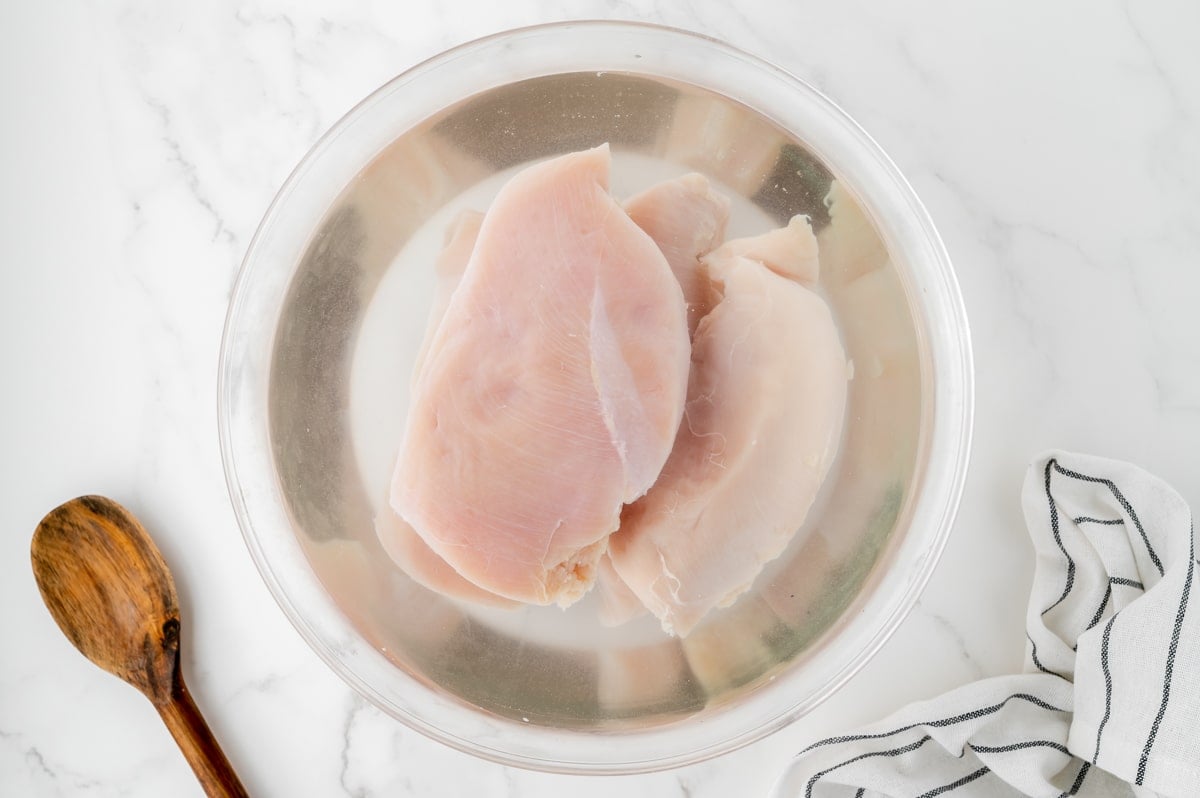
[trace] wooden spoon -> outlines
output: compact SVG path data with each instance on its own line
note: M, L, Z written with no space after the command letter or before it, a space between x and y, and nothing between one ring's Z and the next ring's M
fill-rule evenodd
M116 502L100 496L84 496L57 507L40 522L32 539L31 554L34 573L42 598L61 630L89 660L140 690L154 704L209 797L246 797L245 791L190 696L184 682L180 664L180 620L174 581L157 548L136 518Z

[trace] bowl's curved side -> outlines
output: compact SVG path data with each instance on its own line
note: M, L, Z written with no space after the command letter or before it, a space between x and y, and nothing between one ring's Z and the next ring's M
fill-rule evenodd
M218 418L222 457L231 500L248 548L273 597L307 643L354 689L414 728L455 748L506 764L573 773L631 773L675 767L711 757L757 740L805 713L841 686L881 647L915 603L946 543L965 481L973 411L973 366L965 309L948 256L927 212L895 165L858 125L817 91L788 73L716 40L673 29L633 23L573 22L519 29L465 44L410 69L361 102L319 141L283 185L251 242L233 293L223 335L218 380ZM861 596L839 628L837 638L799 668L782 674L770 688L709 712L708 721L612 735L566 732L485 715L405 673L351 628L313 573L295 536L276 470L268 421L269 373L281 303L297 263L334 198L391 140L446 106L444 97L465 97L516 81L563 71L639 71L731 96L801 138L857 195L897 263L917 324L925 404L914 501L907 511L908 532L891 547L869 594Z

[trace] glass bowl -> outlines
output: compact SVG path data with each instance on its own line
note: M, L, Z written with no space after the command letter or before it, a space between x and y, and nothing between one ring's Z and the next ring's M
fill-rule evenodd
M458 749L506 764L560 772L629 773L685 765L746 745L801 716L841 686L885 641L917 599L945 545L966 475L973 403L973 375L966 317L950 263L929 218L906 181L874 142L834 104L797 78L719 41L667 28L618 22L577 22L518 29L459 46L410 69L361 102L318 142L281 188L249 248L229 308L220 361L219 422L224 466L233 506L252 557L274 597L308 644L356 691L409 726ZM433 293L433 260L449 220L463 207L482 209L510 173L533 160L605 143L613 147L613 192L622 197L664 178L699 170L734 200L730 234L761 232L800 212L809 215L821 245L821 291L834 310L853 369L842 450L820 497L793 543L734 605L715 613L685 639L668 638L650 618L612 629L597 623L591 597L568 611L536 606L508 612L463 606L418 587L393 566L376 541L372 518L383 502L407 404L407 383Z

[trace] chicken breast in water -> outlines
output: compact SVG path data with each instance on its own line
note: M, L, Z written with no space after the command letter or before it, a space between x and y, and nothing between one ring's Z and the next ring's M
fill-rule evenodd
M460 282L476 242L484 215L474 210L464 210L458 214L447 229L443 248L434 265L436 277L436 283L425 334L422 344L414 363L412 379L414 386L436 332L443 318L452 296Z
M689 336L694 335L698 323L710 310L713 297L712 287L700 260L724 240L730 205L726 197L713 191L708 180L696 172L656 184L626 201L623 206L631 219L649 234L664 254L682 290L687 307ZM600 600L598 616L604 626L619 626L647 613L646 607L622 580L607 555L602 561L597 583Z
M416 583L442 595L472 603L504 608L513 608L519 606L518 602L496 595L477 586L459 574L425 543L412 527L389 506L385 506L376 518L375 527L380 544L392 561Z
M693 335L699 322L709 311L711 299L709 282L698 260L723 241L730 208L729 199L711 190L709 181L701 175L693 173L676 179L659 183L626 201L624 207L631 219L653 239L665 256L682 290L687 307L689 335Z
M724 243L707 260L726 262L735 257L741 257L758 262L778 274L809 287L816 285L820 270L817 239L812 233L809 219L801 214L792 218L787 226L773 230L758 236L734 239Z
M694 173L659 183L624 202L624 208L632 220L651 237L663 253L681 288L687 304L689 335L709 308L711 288L698 260L723 241L729 210L729 199L712 191L708 179ZM518 604L485 591L456 572L428 547L416 532L387 505L376 521L376 530L385 549L400 568L421 585L450 597L493 606L510 607ZM436 263L437 283L424 341L414 369L414 380L464 270L476 240L483 215L474 211L463 211L447 229L445 245ZM600 621L607 626L617 626L648 612L639 600L621 580L607 557L603 559L596 583L600 594Z
M646 493L669 454L682 414L689 365L686 314L681 290L656 244L622 212L607 191L609 154L605 146L536 165L515 176L500 192L485 217L470 262L433 339L418 377L390 495L392 506L453 569L484 590L523 602L569 605L590 588L609 533L616 528L622 505Z
M614 567L607 553L600 562L596 585L599 601L597 616L602 625L608 627L620 626L646 614L648 610L639 597L627 586Z
M735 254L739 247L724 245L704 260L720 300L700 324L695 335L685 419L671 455L657 483L646 496L626 509L619 531L610 538L610 557L619 575L670 633L684 636L713 608L729 605L750 586L765 564L779 555L800 528L835 457L841 434L846 396L846 361L836 326L825 302L816 294L757 261ZM779 252L807 251L812 234L807 224L793 224L786 228L796 239L793 247L779 247ZM767 252L760 244L740 251Z
M518 603L485 591L460 575L429 547L410 525L396 514L386 500L375 520L376 533L382 547L396 565L418 584L440 594L478 604L501 607L516 607ZM447 229L445 244L434 265L437 279L424 339L414 367L413 378L414 383L430 344L471 255L483 217L480 213L468 210L459 214Z

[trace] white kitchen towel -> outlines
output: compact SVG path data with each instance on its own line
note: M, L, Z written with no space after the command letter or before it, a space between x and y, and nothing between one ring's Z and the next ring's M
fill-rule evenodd
M1165 796L1187 798L1200 797L1200 587L1196 587L1197 549L1190 509L1167 484L1133 465L1095 457L1056 451L1036 460L1028 471L1021 499L1037 558L1027 618L1026 673L983 680L907 708L860 732L818 741L797 755L775 787L774 798L934 798Z

